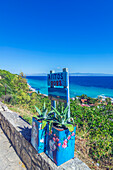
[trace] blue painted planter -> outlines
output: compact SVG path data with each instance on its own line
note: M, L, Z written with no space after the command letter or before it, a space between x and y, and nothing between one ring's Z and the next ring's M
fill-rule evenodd
M53 127L52 130L52 134L51 134L48 132L50 134L48 136L47 134L46 141L46 153L57 166L58 166L64 163L73 158L74 158L75 141L76 126L75 128L74 126L74 131L72 132L71 133L68 129L60 131L55 127ZM47 126L47 132L48 130L48 128Z
M37 153L41 153L45 151L45 143L46 141L45 139L46 135L45 137L46 130L46 126L43 130L42 127L42 123L37 120L37 119L33 117L32 120L32 126L31 139L31 143L36 150L39 152Z

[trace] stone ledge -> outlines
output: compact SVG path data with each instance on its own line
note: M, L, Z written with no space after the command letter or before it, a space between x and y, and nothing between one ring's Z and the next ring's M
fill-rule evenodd
M77 158L72 159L69 161L58 167L51 161L45 153L41 154L38 154L37 152L31 144L30 142L31 136L31 129L32 127L26 122L16 113L11 111L9 113L9 109L6 107L5 107L3 103L0 103L1 108L0 113L0 123L2 128L7 136L11 142L15 150L25 165L28 170L90 170L86 164L81 161ZM1 111L2 110L4 111Z

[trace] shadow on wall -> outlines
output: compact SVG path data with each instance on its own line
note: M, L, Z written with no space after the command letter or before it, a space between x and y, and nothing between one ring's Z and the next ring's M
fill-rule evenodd
M20 132L26 140L30 143L31 143L31 128L25 127L23 128L19 126L18 127L20 130Z
M27 141L31 143L31 128L23 126L25 127L23 128L19 126L18 127L20 130L20 132ZM19 116L21 119L25 121L21 116ZM29 124L27 121L26 122Z

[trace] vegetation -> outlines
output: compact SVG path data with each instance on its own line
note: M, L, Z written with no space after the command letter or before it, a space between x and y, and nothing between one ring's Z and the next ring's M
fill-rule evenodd
M42 123L42 130L46 125L49 120L51 122L53 119L52 120L53 114L51 110L48 114L48 110L45 106L45 101L42 109L42 111L37 107L35 105L36 110L38 114L38 116L34 115L32 116L34 117L38 120L40 121L41 119Z
M21 107L30 111L32 115L33 114L36 113L36 109L34 107L35 104L40 110L43 106L44 101L46 102L46 106L47 106L49 112L51 109L51 105L50 101L47 97L43 98L43 96L41 96L34 92L33 92L31 96L28 92L30 91L25 78L23 78L24 76L22 72L21 71L21 75L12 74L9 72L4 70L0 70L0 97L2 101L12 105L17 105L15 106ZM7 86L5 89L5 85ZM6 94L5 92L6 89Z
M104 165L104 167L108 167L108 165L110 165L109 168L112 167L113 167L113 106L110 104L103 106L103 104L99 105L99 107L82 107L79 105L75 105L74 101L71 101L71 115L74 119L77 125L77 136L79 136L85 139L86 139L87 154L95 161L99 163L101 166Z
M83 143L77 148L76 149L82 148L82 144L85 147L85 151L87 155L87 157L90 157L93 161L94 162L99 164L98 170L99 169L112 169L113 165L113 106L110 99L106 99L106 103L100 102L101 98L97 99L93 99L86 96L87 95L83 95L70 101L71 116L74 120L77 125L77 130L76 141L84 141L84 145ZM19 113L24 119L30 123L32 122L32 116L37 113L36 109L35 109L34 105L37 107L42 111L44 101L46 105L49 113L51 109L51 103L48 97L44 97L34 92L30 95L28 92L30 91L27 82L23 73L21 73L21 75L12 74L9 72L4 70L0 70L0 100L9 106L11 110L12 110ZM92 107L89 107L81 106L81 99L87 99L86 103L89 104L96 104ZM57 103L57 109L60 113L60 110L62 103L58 102L60 103ZM96 169L94 165L93 168L90 163L90 168L95 169ZM81 151L78 153L82 155ZM78 152L78 150L75 151Z
M56 108L52 107L53 109L53 113L54 111L56 116L55 117L55 121L51 123L53 124L54 123L58 123L56 124L60 127L66 128L70 129L68 130L72 132L74 129L74 122L72 117L67 118L68 112L68 108L69 110L68 105L63 112L63 108L62 106L62 110L60 113ZM70 120L72 120L72 123L70 123Z

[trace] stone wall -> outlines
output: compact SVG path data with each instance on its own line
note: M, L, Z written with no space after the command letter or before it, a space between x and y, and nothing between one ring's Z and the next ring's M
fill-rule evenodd
M73 170L84 169L89 170L89 168L81 161L77 158L75 158L62 165L58 167L43 153L44 154L38 154L37 152L31 144L30 142L31 136L31 126L16 113L9 110L4 104L0 102L0 124L3 130L7 136L14 148L16 152L22 161L25 165L28 170L69 170Z
M13 112L5 111L0 111L0 123L3 130L7 136L8 138L11 142L15 150L25 165L28 170L40 169L52 170L53 168L44 160L40 154L37 154L37 152L34 148L30 143L30 140L31 126L23 120L22 119L20 116ZM7 108L4 109L7 110Z

